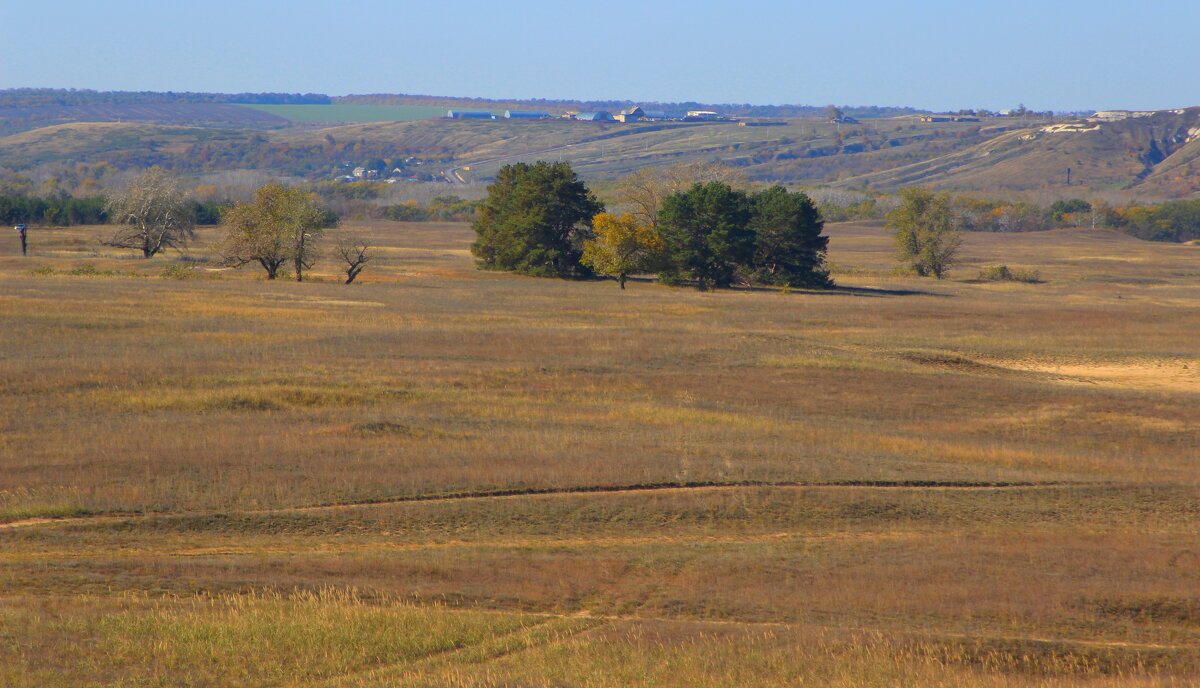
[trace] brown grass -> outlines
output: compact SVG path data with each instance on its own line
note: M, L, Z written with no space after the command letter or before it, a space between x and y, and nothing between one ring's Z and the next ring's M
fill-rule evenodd
M893 274L888 237L871 225L832 227L831 255L845 289L828 293L694 292L635 282L624 293L607 283L538 280L473 271L463 225L352 226L381 249L357 285L342 286L327 262L306 284L264 282L255 273L197 270L211 279L164 279L165 258L142 262L98 247L99 228L38 230L29 260L12 257L13 236L0 236L0 470L0 522L35 521L0 531L0 667L0 683L16 685L149 685L191 674L191 685L274 685L283 680L372 685L1185 685L1198 669L1200 562L1200 427L1195 420L1200 321L1195 247L1145 243L1102 231L968 236L963 279L996 262L1041 272L1044 284L922 281ZM520 632L447 630L454 651L438 657L363 656L350 648L391 641L371 630L375 615L460 614L435 604L490 612ZM302 663L271 652L256 674L242 633L297 634L306 618L341 639L328 658ZM571 493L599 485L795 483L601 493ZM396 503L433 494L547 491L554 493ZM51 648L98 639L100 650L61 655ZM290 598L297 591L322 595L352 589L358 597ZM1000 482L1030 486L958 489L952 485ZM207 674L197 667L213 661L234 670ZM198 628L226 644L205 646ZM207 256L208 232L192 257Z

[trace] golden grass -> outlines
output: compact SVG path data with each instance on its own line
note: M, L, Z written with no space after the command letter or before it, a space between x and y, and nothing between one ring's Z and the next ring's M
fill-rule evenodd
M251 272L221 271L219 279L164 279L170 258L142 261L95 249L102 229L37 230L29 260L11 257L12 236L0 240L0 505L0 545L0 673L4 685L806 685L1057 686L1186 685L1197 673L1200 427L1194 417L1200 322L1195 247L1144 243L1101 231L969 236L961 276L998 262L1040 270L1044 284L932 282L895 275L887 237L874 226L833 226L831 252L847 289L825 293L730 292L703 294L634 282L624 293L607 283L537 280L472 270L464 226L379 224L350 227L382 250L357 285L342 286L328 263L308 283L266 282ZM654 490L571 495L573 488L652 485ZM536 494L394 502L450 494L524 491ZM214 236L206 231L192 256L203 260ZM991 489L963 483L1032 483Z

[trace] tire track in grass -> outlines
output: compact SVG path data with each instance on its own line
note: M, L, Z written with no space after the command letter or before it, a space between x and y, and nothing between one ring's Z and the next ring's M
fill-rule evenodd
M434 651L421 656L394 663L298 684L287 684L301 688L343 688L356 685L372 685L376 682L390 679L403 682L412 673L432 669L451 663L465 663L476 664L494 661L507 656L555 644L610 623L599 618L544 614L526 614L522 612L498 612L491 610L471 610L477 613L519 614L536 618L537 622L484 640L478 643Z
M592 619L606 624L627 623L668 624L738 628L789 629L811 628L841 632L875 633L938 640L973 640L1003 642L1025 642L1049 645L1066 645L1099 649L1156 650L1200 650L1200 646L1192 643L1162 643L1045 636L1041 635L1015 635L999 633L983 633L975 634L945 630L896 628L883 625L847 624L813 621L763 621L728 619L716 619L591 613L587 611L566 613L470 608L474 613L520 614L528 616L568 620Z
M519 614L544 620L510 632L498 635L476 644L436 651L414 659L300 684L304 688L328 688L363 685L389 680L401 685L404 681L425 678L424 671L453 667L456 663L471 664L489 663L511 655L547 647L587 633L595 629L625 624L682 625L705 628L791 630L814 629L842 633L866 633L939 642L970 642L1019 643L1064 648L1161 652L1166 651L1194 651L1194 645L1020 635L983 633L975 634L946 631L892 628L884 626L811 622L759 621L743 621L728 619L695 619L634 615L595 614L590 612L558 613L474 608L470 612L502 615Z
M533 488L519 488L422 494L359 500L338 501L306 506L281 507L265 509L221 510L183 512L113 512L56 518L40 517L0 523L0 531L34 527L84 523L106 523L140 519L207 516L297 514L330 511L360 509L398 504L584 495L615 495L645 493L678 493L746 489L822 489L976 491L1058 489L1101 487L1114 487L1113 483L1048 481L946 481L924 480L774 481L700 481Z

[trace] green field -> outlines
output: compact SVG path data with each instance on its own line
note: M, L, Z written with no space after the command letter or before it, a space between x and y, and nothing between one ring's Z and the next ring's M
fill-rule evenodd
M394 106L348 105L335 104L331 105L267 105L245 105L244 106L291 120L295 122L310 123L354 123L420 120L446 115L446 108L434 106Z

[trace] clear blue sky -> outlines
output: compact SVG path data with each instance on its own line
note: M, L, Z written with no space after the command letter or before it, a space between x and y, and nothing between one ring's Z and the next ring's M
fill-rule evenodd
M377 92L467 96L767 103L908 105L927 109L1008 108L1023 102L1032 109L1161 108L1200 104L1200 0L981 2L974 0L810 2L775 0L614 0L607 2L504 0L279 1L5 1L0 4L0 88L28 86L125 90L322 92L334 95Z

